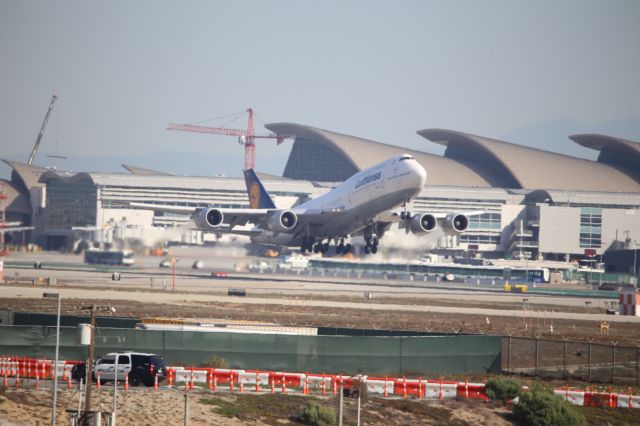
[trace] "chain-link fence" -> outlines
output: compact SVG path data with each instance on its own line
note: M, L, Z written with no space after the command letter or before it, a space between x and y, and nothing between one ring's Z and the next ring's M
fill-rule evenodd
M538 338L503 336L502 343L502 371L511 374L518 374L566 380L575 379L593 382L601 382L625 384L632 383L640 383L640 347L628 347L618 345L614 342L607 344L579 341L553 340Z

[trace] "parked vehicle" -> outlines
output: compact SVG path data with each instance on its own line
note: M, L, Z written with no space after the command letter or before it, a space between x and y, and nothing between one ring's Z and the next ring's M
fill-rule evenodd
M84 262L88 264L120 265L129 266L134 265L135 259L132 252L128 250L121 250L107 251L90 249L85 251Z
M131 386L139 386L143 384L146 386L153 386L156 374L159 382L165 378L166 374L166 369L164 358L160 355L148 353L130 352L117 352L103 355L95 360L93 372L93 379L96 380L99 374L101 381L113 381L116 375L117 368L117 380L124 381L127 374L128 381ZM86 364L82 363L74 366L71 373L72 379L77 380L86 378Z

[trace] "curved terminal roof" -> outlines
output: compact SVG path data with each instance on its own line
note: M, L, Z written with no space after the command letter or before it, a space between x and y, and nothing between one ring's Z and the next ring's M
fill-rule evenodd
M574 190L616 192L640 192L640 183L627 174L617 169L601 163L577 158L460 132L441 129L427 129L416 132L428 140L446 146L445 157L464 163L486 179L494 186L509 188Z
M12 168L12 180L14 184L23 185L24 189L28 190L34 186L38 185L39 178L47 169L42 167L30 165L23 163L4 159L3 161Z
M630 153L636 156L640 159L640 143L624 139L606 135L596 134L577 134L568 137L582 146L599 151L606 147L609 147Z
M272 123L264 126L268 129L277 134L295 136L296 140L300 138L312 140L323 144L337 152L358 171L364 169L395 155L405 153L413 155L420 164L427 170L428 175L427 181L428 185L447 185L454 186L487 187L491 186L489 182L472 169L457 161L448 158L408 149L398 146L390 145L303 125L291 123Z
M632 176L636 181L640 183L640 143L620 138L605 135L595 134L579 134L570 136L571 139L580 145L600 152L598 162L610 165Z
M8 216L11 214L30 215L32 212L29 195L19 190L19 188L11 182L4 180L0 180L0 193L3 192L6 197L5 204L5 208Z
M168 173L151 169L140 167L134 165L122 164L121 166L130 172L131 174L136 175L144 175L148 176L161 175L170 175L170 173Z

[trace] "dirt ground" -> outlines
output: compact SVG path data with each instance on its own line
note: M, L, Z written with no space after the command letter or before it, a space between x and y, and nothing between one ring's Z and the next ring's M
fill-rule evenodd
M298 395L236 394L213 393L205 390L191 390L188 397L189 425L219 425L223 426L308 424L302 420L303 409L311 400L338 413L338 397L302 396ZM511 408L500 403L484 402L477 400L441 400L385 399L370 397L363 400L361 413L363 425L398 426L403 425L481 425L502 426L519 424L511 413ZM117 424L149 426L184 424L185 395L183 390L136 388L118 392ZM51 390L12 387L0 390L0 426L46 425L50 423L51 409ZM640 425L640 416L631 409L580 408L590 425ZM57 424L69 424L69 414L67 410L76 411L81 395L77 389L70 390L64 389L58 394ZM94 389L91 407L107 413L111 412L113 399L111 387L105 386L100 390ZM355 425L357 417L357 398L344 398L344 425Z
M304 424L300 418L304 406L312 400L337 410L338 397L263 395L239 395L215 394L205 391L196 390L189 393L189 425L216 425L229 426L249 424L260 425ZM363 404L362 419L365 425L512 425L507 407L476 401L441 401L385 400L377 398L371 398ZM184 392L179 390L165 390L137 389L118 392L118 424L147 426L166 425L182 425L184 418ZM0 424L9 426L49 424L51 412L51 391L20 388L0 389ZM65 390L59 393L57 416L59 424L69 424L69 415L66 410L77 410L80 395L78 390ZM104 387L100 390L94 390L91 406L111 412L113 398L111 388ZM344 419L346 424L355 424L357 416L357 399L345 398Z
M638 323L610 323L608 333L601 333L599 321L579 321L547 318L468 315L402 311L393 312L376 310L302 306L283 306L268 304L246 306L239 298L237 302L217 303L190 301L168 304L135 302L120 299L116 301L103 300L102 303L112 303L117 306L118 317L146 318L150 317L246 320L297 326L388 329L454 333L479 333L574 340L609 344L613 341L622 346L640 346L640 329ZM0 298L0 309L19 311L55 313L55 309L49 301L43 299L13 298ZM90 304L92 300L63 299L62 314L86 315L81 307ZM446 300L422 301L422 303L451 303ZM327 299L315 295L314 299ZM348 301L349 297L342 297L342 301ZM381 301L391 303L394 299ZM479 305L471 300L469 304ZM467 302L459 301L458 306Z

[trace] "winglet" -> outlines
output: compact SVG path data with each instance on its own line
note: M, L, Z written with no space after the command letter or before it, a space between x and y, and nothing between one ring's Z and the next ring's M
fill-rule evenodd
M244 175L251 208L256 209L260 208L263 209L272 209L276 208L275 205L259 179L253 169L248 169L244 171Z

